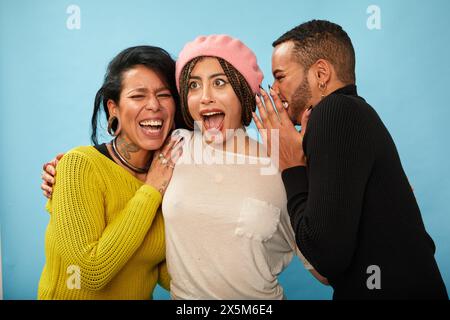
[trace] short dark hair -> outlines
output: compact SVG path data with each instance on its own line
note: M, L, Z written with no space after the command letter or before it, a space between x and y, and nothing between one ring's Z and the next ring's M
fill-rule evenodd
M334 23L324 20L311 20L296 27L285 33L272 43L273 47L290 40L294 42L294 53L303 67L307 70L319 59L324 59L330 61L336 70L337 76L341 81L347 84L355 83L355 52L351 40L342 27Z
M120 52L109 64L104 77L103 85L98 91L95 97L93 114L91 121L91 140L94 145L98 145L97 134L97 127L102 105L108 121L110 115L107 106L108 100L112 100L117 103L119 102L122 84L123 73L139 65L142 65L157 73L168 87L176 104L175 121L176 128L186 128L179 107L179 97L175 80L175 62L167 51L161 48L153 46L134 46L126 49ZM113 123L112 128L115 132L117 128L117 123Z

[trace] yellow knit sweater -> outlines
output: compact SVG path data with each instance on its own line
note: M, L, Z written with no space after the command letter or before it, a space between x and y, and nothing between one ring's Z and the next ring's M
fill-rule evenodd
M45 241L46 261L39 284L38 299L150 299L157 282L167 289L170 281L165 261L164 225L160 205L162 200L161 195L156 189L141 182L124 169L103 155L92 146L75 148L67 153L57 165L57 178L52 199L47 204L47 210L51 213Z

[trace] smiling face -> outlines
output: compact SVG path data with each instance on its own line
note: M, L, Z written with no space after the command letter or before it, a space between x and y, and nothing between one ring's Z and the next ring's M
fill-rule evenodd
M169 131L173 128L175 109L175 102L168 87L157 73L142 65L140 65L122 73L122 88L118 105L111 100L107 101L110 114L118 117L120 125L120 135L125 138L128 142L133 143L143 150L156 150L160 148L168 135Z
M291 40L277 45L274 49L272 57L272 71L274 78L273 88L279 95L284 105L288 106L288 113L291 119L295 123L299 123L304 110L313 104L312 92L308 75L303 66L295 60L293 52L294 44Z
M236 129L242 127L242 107L240 102L221 66L218 60L212 57L205 57L197 62L191 73L187 83L188 89L187 101L189 112L194 121L201 121L203 128L211 138L216 142L221 142L213 138L220 132L222 137L226 137L225 134L227 129Z

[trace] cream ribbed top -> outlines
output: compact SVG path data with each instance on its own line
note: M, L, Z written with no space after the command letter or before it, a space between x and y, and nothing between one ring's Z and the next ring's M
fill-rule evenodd
M176 167L163 201L163 212L166 223L167 263L172 280L171 285L171 296L176 299L283 299L283 290L278 281L278 276L287 266L297 251L294 235L286 208L287 202L284 187L278 170L270 175L263 175L261 169L270 166L266 163L261 163L261 158L226 153L202 144L202 135L181 129L181 133L185 138L183 154ZM235 158L236 164L208 164L214 156ZM298 252L308 269L312 268ZM200 152L203 161L197 161Z

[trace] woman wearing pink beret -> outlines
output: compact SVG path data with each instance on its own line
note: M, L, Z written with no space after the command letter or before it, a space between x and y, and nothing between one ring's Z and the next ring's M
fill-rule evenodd
M307 268L323 283L328 282L316 272L297 249L286 206L287 202L279 170L270 171L271 159L265 156L265 151L257 141L251 138L246 130L252 119L252 113L256 109L255 97L258 92L263 76L254 53L242 42L227 35L200 36L184 46L176 65L176 82L180 95L182 115L188 127L194 131L179 129L172 134L184 137L183 152L175 167L172 178L163 198L162 209L165 221L166 259L171 281L170 290L172 299L285 299L283 290L278 281L279 274L287 267L294 255L298 256Z

